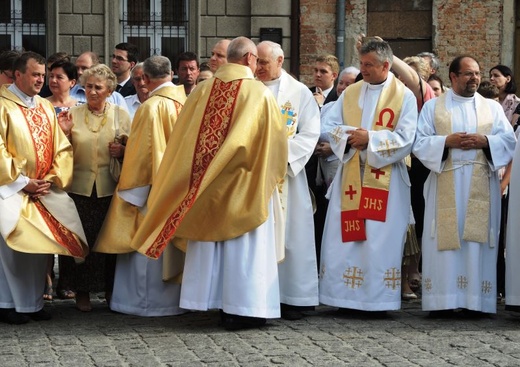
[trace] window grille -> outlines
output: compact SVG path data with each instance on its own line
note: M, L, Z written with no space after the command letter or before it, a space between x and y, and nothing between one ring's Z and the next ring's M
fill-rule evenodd
M36 52L46 57L46 5L47 1L21 0L4 0L0 2L0 50L13 49L31 51Z
M168 57L173 63L179 54L186 51L188 40L188 0L122 0L122 17L121 21L122 37L123 41L135 44L139 50L139 61L142 61L148 57L154 55L162 55Z

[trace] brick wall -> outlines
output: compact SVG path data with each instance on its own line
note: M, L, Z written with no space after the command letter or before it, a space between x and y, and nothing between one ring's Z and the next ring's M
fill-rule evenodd
M501 61L501 47L503 23L503 6L504 0L433 0L432 20L433 34L433 50L441 60L441 77L448 83L448 66L451 60L459 54L466 53L473 55L480 61L482 69L487 76L488 69ZM327 53L335 54L336 10L336 0L300 0L301 9L300 24L300 78L306 85L312 85L312 69L315 57L320 54ZM358 61L354 46L354 41L357 34L366 33L367 25L367 0L346 0L345 49L345 66L352 65L357 65Z
M318 55L326 53L335 54L336 28L336 0L300 0L300 80L309 86L313 85L312 71L314 66L315 59Z
M487 75L490 68L499 63L501 58L502 16L502 0L468 0L448 1L434 0L434 51L439 57L442 64L441 75L444 81L449 82L448 73L448 65L455 56L462 54L471 54L480 61L482 71Z

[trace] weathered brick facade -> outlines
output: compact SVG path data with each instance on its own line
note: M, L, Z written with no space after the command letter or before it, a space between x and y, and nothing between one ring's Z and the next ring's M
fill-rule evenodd
M442 63L441 74L444 80L448 82L448 65L453 58L460 54L472 54L480 61L482 69L485 73L493 66L498 63L504 63L514 67L511 51L513 47L506 49L514 38L514 21L515 17L514 6L519 1L505 0L432 0L432 49L439 57ZM336 53L335 43L336 21L336 1L330 0L300 0L301 7L300 48L300 79L308 84L312 84L312 70L313 60L319 53ZM357 64L354 41L357 34L366 32L368 25L367 5L369 0L346 0L345 55L345 66Z

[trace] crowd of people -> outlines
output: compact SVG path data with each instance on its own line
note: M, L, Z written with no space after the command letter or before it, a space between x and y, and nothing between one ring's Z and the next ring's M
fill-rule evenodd
M15 324L52 319L43 305L55 297L74 300L79 312L92 312L90 293L102 291L112 311L146 317L177 315L192 311L220 310L220 323L227 331L261 326L271 318L300 319L319 304L337 307L340 313L384 318L388 311L401 309L401 302L422 298L422 307L432 317L482 317L496 313L497 302L505 297L506 309L520 311L520 283L515 275L520 252L518 226L511 225L518 217L520 160L514 128L520 115L520 105L512 70L503 64L492 67L486 81L477 60L471 55L456 56L449 64L449 87L439 77L440 61L429 51L402 59L394 55L389 43L378 37L358 37L359 68L350 66L341 71L335 55L319 55L314 64L314 86L309 88L284 70L284 51L279 44L266 40L256 44L246 37L217 41L207 63L201 63L194 52L183 52L173 63L165 56L152 56L140 62L137 46L125 42L115 46L109 66L101 63L95 52L83 52L74 62L62 51L46 59L33 52L4 51L0 56L0 314L0 321ZM58 254L58 280L54 291L54 259Z

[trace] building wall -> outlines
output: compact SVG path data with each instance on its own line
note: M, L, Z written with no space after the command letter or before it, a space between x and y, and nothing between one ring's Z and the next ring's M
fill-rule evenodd
M512 67L512 47L504 44L504 39L510 43L513 37L514 27L510 24L504 24L504 19L509 20L514 19L514 14L504 14L504 8L511 12L514 7L513 0L450 0L433 0L432 18L433 52L437 54L442 62L441 77L448 82L448 65L455 56L465 53L473 55L480 61L482 70L487 74L488 69L497 63L504 62ZM322 53L328 53L335 54L336 0L300 0L301 7L300 62L300 79L308 85L312 85L312 69L314 57ZM356 65L358 61L355 49L355 39L358 33L366 33L367 27L367 0L346 0L345 53L345 66Z
M432 0L432 48L442 61L441 77L448 82L447 70L450 61L458 54L468 53L480 60L483 71L487 72L493 65L502 62L514 67L514 50L513 44L515 27L513 23L516 0ZM291 52L291 0L264 1L256 0L190 0L190 50L198 53L202 62L210 58L213 45L220 39L241 36L250 37L256 42L260 39L260 28L282 28L282 44L287 60L285 67L287 71ZM86 50L97 52L104 59L108 58L114 45L120 41L119 17L120 0L92 0L88 1L58 0L49 2L50 20L57 19L49 24L49 36L56 35L49 42L49 54L58 51L65 51L75 56ZM299 0L300 8L299 19L300 23L299 56L300 79L308 85L312 85L312 71L315 58L322 53L336 54L336 0ZM344 66L357 65L358 61L355 45L355 39L359 33L367 33L367 0L346 0L345 17L345 43Z
M52 53L58 51L64 51L72 55L78 55L86 51L93 51L97 53L101 56L106 56L105 51L105 46L108 40L108 35L106 31L106 5L104 0L79 1L67 0L58 0L57 5L58 20L56 26L58 30L58 41L56 45L56 50L48 50ZM119 19L119 15L117 17L111 19Z

